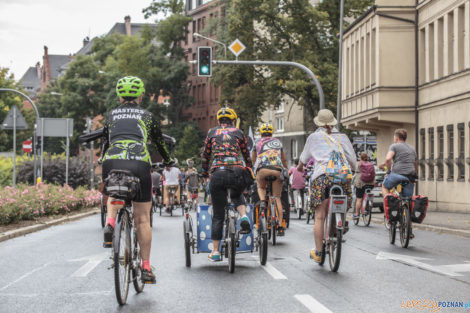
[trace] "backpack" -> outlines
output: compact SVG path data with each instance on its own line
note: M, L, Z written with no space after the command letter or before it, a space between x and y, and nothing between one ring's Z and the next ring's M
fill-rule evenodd
M330 142L336 143L336 141L330 136L328 134L322 133L324 136L327 143L329 144L333 151L331 152L329 160L326 168L324 168L326 177L330 178L332 183L336 184L340 184L349 183L352 179L352 173L343 153L340 142L341 137L339 138L338 149L335 149Z
M365 162L361 161L361 172L360 170L361 177L361 181L366 183L370 183L374 182L375 178L375 170L374 165L370 162Z

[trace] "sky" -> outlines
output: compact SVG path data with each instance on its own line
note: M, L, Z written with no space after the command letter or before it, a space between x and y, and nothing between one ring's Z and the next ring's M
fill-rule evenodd
M93 37L102 35L108 32L116 22L123 22L126 15L131 15L131 22L142 23L154 22L153 18L146 20L142 13L142 9L150 5L152 0L21 0L0 0L0 67L8 67L14 75L16 80L19 80L30 66L34 66L38 61L42 63L42 57L44 53L44 45L48 46L49 54L74 54L83 46L83 39L87 36Z

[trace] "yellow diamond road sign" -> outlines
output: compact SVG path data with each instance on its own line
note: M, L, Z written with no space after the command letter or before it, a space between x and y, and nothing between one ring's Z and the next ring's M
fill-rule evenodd
M230 50L237 58L246 48L240 40L236 39L229 47Z

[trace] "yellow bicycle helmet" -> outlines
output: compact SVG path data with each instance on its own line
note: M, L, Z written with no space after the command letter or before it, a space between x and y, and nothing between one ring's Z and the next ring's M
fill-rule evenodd
M261 125L260 129L260 133L261 135L266 134L273 134L274 130L273 124L265 123Z
M217 118L218 122L221 118L227 118L231 120L235 120L237 119L237 115L235 111L233 109L229 108L221 108L217 113Z

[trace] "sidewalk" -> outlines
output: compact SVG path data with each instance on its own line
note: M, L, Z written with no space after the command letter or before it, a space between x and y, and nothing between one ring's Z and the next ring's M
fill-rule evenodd
M437 212L438 211L428 211L425 219L422 224L418 224L414 223L412 227L419 229L430 230L435 231L441 233L447 233L461 236L470 237L470 213L467 214L463 213ZM372 220L376 223L383 223L383 214L373 214Z

